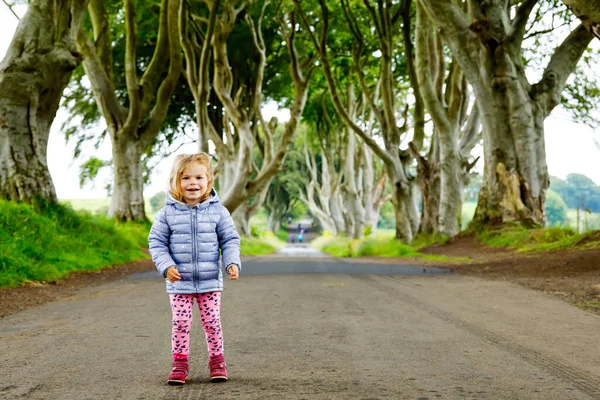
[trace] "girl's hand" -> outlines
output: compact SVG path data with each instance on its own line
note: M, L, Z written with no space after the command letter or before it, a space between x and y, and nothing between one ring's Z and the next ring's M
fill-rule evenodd
M172 283L173 283L182 279L176 267L174 266L172 266L168 268L166 274L166 278Z
M238 280L239 276L239 269L237 265L233 264L232 264L228 266L226 270L227 272L230 276L230 280Z

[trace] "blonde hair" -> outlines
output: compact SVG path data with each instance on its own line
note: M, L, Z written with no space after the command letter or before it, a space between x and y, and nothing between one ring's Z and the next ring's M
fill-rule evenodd
M170 189L169 192L173 198L180 202L184 202L183 194L180 188L180 184L183 172L190 164L197 163L206 167L207 175L207 189L204 195L200 198L201 203L209 197L214 186L213 171L212 165L210 160L210 156L207 153L201 152L200 153L190 154L181 154L176 157L171 172L169 182Z

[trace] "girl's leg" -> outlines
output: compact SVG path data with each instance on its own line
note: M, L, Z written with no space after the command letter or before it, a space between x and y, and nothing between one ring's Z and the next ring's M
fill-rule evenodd
M172 352L174 357L183 356L187 357L189 353L189 336L192 324L192 311L194 295L192 294L169 294L172 312Z
M200 318L205 332L209 356L209 357L222 356L223 354L223 340L220 316L220 304L221 292L200 293L197 299L200 311Z

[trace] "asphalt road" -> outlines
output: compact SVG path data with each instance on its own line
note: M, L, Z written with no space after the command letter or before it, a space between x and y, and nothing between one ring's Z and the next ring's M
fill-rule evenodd
M183 388L165 385L170 368L170 310L163 282L156 274L140 273L103 286L85 289L76 295L10 316L0 321L0 399L412 399L537 399L541 400L600 399L600 317L581 311L548 295L503 282L486 281L420 268L341 262L314 255L310 258L267 257L246 261L239 282L226 281L222 310L226 357L231 381L221 384L208 383L206 348L201 327L197 322L192 329L191 376Z

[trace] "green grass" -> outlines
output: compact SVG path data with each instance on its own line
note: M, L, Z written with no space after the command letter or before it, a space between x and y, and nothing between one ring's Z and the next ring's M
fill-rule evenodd
M417 247L403 243L395 239L393 232L390 239L390 232L383 232L379 237L371 238L366 238L355 240L344 237L319 237L313 241L314 247L334 257L412 257L435 261L456 261L467 262L469 259L459 258L453 258L442 256L436 256L423 254L418 252ZM420 242L416 242L422 244L426 242L423 237ZM427 243L431 244L431 238L427 238Z
M590 231L582 234L578 234L570 228L561 228L527 229L523 227L515 226L508 226L501 229L493 230L484 230L476 233L477 240L485 245L515 249L520 252L541 251L546 251L571 248L600 248L600 242L598 231Z
M241 255L247 256L251 256L264 255L272 253L276 250L275 246L263 240L257 238L249 237L241 237Z
M147 238L149 226L130 223L118 224L111 220L84 212L78 212L67 206L42 203L32 206L8 201L0 200L0 277L0 287L14 287L30 281L55 281L73 272L97 270L149 257L141 249L147 247Z
M587 312L596 312L594 313L600 312L600 301L585 301L577 303L576 302L576 306Z

